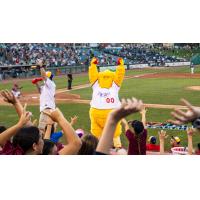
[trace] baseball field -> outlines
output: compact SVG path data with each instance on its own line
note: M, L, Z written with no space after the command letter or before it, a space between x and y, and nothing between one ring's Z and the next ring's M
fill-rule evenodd
M191 75L189 67L179 67L177 68L155 68L137 69L126 71L126 76L120 91L120 98L128 98L133 96L139 99L142 99L147 108L147 122L165 122L171 117L170 114L174 105L180 105L179 98L184 98L188 100L193 104L200 107L200 67L195 67L195 74ZM74 128L80 128L88 132L90 131L89 108L89 101L91 98L92 91L89 82L87 74L79 74L74 76L73 87L71 91L67 91L67 78L64 76L57 77L54 79L57 86L56 102L58 107L62 110L68 120L74 115L78 115L78 121ZM22 103L28 102L28 108L33 114L34 118L39 118L39 100L36 88L32 84L30 79L23 80L21 79L14 80L7 80L0 83L0 90L5 89L11 89L14 81L17 81L19 85L23 87L22 92L23 97L21 99ZM18 119L17 115L12 107L4 102L0 96L0 124L4 125L8 127L15 124ZM168 135L178 136L180 137L182 146L187 146L187 135L185 131L167 130ZM200 133L193 136L193 142L194 148L200 141ZM148 136L152 135L157 136L159 129L148 129ZM127 147L127 141L124 134L121 135L123 146ZM136 114L129 117L128 119L141 119L140 114ZM170 137L167 138L165 145L166 151L170 147L169 143Z

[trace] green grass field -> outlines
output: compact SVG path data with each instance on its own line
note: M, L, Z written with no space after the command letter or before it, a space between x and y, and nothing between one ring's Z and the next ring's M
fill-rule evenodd
M179 104L179 100L183 97L187 99L195 105L200 105L200 92L196 91L185 90L186 86L200 85L200 80L188 78L189 79L163 78L148 78L146 79L135 78L124 80L124 81L120 91L120 97L129 97L134 96L137 98L142 99L144 103L174 104ZM69 120L71 116L76 115L79 117L75 128L81 128L89 132L90 128L90 123L88 111L89 111L89 105L81 104L59 104L58 106L64 113ZM0 106L0 124L6 125L8 127L16 123L17 121L17 116L15 112L12 107L6 106ZM190 69L185 67L181 67L176 69L169 69L167 68L159 70L155 69L148 69L126 71L126 75L132 75L152 73L156 72L163 73L190 73ZM151 121L164 122L170 118L170 114L171 110L167 109L152 109L148 109L147 116L147 121ZM187 136L184 131L180 131L168 130L169 135L179 136L181 138L181 142L183 146L187 146ZM78 90L72 91L70 93L80 94L82 99L91 99L91 88L86 88ZM20 81L20 85L23 85L23 92L36 92L34 87L29 80ZM73 85L78 85L88 83L88 78L86 74L84 74L74 79ZM67 81L65 77L56 77L55 80L58 89L66 87ZM36 119L39 115L39 106L28 106L28 108L33 114ZM7 88L11 90L12 82L4 83L5 84L0 83L0 90ZM153 135L157 136L158 129L149 129L148 131L149 135ZM195 147L199 141L200 143L200 135L194 135L194 145ZM128 119L140 119L140 115L136 114L129 117ZM127 140L122 133L122 141L124 146L127 146ZM167 139L166 144L166 149L169 150L169 139ZM195 73L200 73L200 69L199 67L195 69Z

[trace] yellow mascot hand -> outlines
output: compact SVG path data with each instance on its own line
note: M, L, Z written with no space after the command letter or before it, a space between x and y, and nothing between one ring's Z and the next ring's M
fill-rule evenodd
M95 58L92 58L89 69L89 80L91 84L93 84L97 81L98 77L98 70L97 69L98 59L94 57Z
M122 83L124 78L125 72L124 60L121 58L120 57L117 61L117 65L119 66L117 66L114 78L114 82L120 87Z
M117 63L117 65L124 65L124 60L122 58L118 58Z

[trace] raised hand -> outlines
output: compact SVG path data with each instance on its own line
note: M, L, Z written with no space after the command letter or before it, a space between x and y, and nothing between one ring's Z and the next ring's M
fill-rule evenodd
M93 64L97 65L98 64L98 60L95 56L93 59L92 57L91 64Z
M23 108L23 111L18 123L19 126L23 126L27 124L27 122L29 122L31 118L32 113L27 111L26 110L27 104L25 104Z
M145 115L147 111L147 110L143 105L142 111L141 109L140 114Z
M168 137L169 136L165 133L167 132L162 130L158 132L160 141L163 140L167 139Z
M122 58L118 58L117 63L117 65L124 65L124 60Z
M3 98L3 99L5 102L13 104L13 105L17 103L17 99L16 98L13 94L13 93L7 90L3 90L0 92Z
M73 126L77 121L78 117L76 116L72 117L71 116L71 120L70 124Z
M137 98L134 98L130 99L126 99L128 100L122 99L121 103L121 107L112 111L110 114L113 118L114 120L119 121L123 118L124 118L129 115L133 113L135 113L141 110L143 106L143 102L140 100L135 99Z
M185 112L179 109L175 109L173 110L175 111L171 112L171 115L176 119L174 120L168 120L169 122L174 124L179 125L186 123L191 122L197 118L200 117L200 108L198 107L192 106L187 100L183 99L181 99L182 104L186 106L189 109Z
M62 119L66 119L65 118L63 114L59 109L59 108L54 109L56 110L43 111L43 113L49 116L54 122L58 122L62 120Z

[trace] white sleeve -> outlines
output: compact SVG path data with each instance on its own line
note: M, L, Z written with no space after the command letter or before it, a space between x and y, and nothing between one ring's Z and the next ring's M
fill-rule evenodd
M52 84L51 80L48 78L46 78L45 83L46 86L50 88Z

